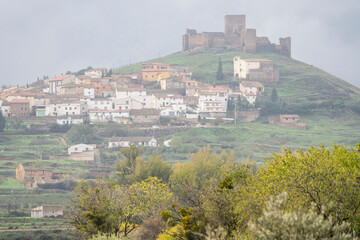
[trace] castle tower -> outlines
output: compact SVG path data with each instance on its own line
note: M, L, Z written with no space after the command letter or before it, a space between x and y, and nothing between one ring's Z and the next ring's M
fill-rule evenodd
M186 51L189 50L189 39L188 34L186 34L182 36L182 51Z
M289 37L285 38L280 38L279 40L281 47L281 53L286 56L291 57L291 38Z
M244 15L225 15L224 23L225 25L225 32L224 30L225 36L234 35L232 34L240 35L241 31L246 28L246 16Z

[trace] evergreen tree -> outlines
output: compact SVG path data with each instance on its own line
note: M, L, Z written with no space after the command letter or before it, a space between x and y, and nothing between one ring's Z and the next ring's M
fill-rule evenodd
M219 57L219 60L217 73L216 78L219 82L219 80L224 80L224 77L223 70L221 57Z
M278 96L276 88L273 88L271 94L271 101L273 102L277 102L278 100Z
M106 77L111 77L112 73L113 75L112 69L110 69L107 74Z
M4 129L6 125L6 121L4 115L3 117L1 110L0 113L0 131L1 133Z

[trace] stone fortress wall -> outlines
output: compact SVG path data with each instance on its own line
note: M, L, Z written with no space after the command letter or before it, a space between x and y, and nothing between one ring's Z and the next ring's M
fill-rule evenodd
M187 29L185 34L182 37L182 49L185 51L197 48L222 48L238 50L248 52L275 52L286 56L291 57L291 38L289 37L279 39L279 44L271 43L267 37L256 37L256 29L246 28L246 15L225 15L224 24L224 32L205 32L199 33L194 29Z

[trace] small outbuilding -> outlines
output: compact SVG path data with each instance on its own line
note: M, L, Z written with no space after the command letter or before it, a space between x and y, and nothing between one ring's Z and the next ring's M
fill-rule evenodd
M63 214L63 210L62 205L44 205L31 209L31 216L32 218L49 217L54 216L52 217L62 216Z

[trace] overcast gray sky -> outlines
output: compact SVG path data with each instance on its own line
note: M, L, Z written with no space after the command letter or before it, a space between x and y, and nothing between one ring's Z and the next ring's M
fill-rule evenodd
M194 28L200 31L223 31L223 19L225 12L232 14L246 14L248 28L257 28L257 36L268 36L271 41L278 43L278 37L292 36L292 57L321 68L360 87L360 0L205 0L54 0L0 0L0 85L30 83L45 75L54 76L69 71L76 71L88 66L109 68L134 62L142 61L176 52L181 50L181 37L186 28Z

